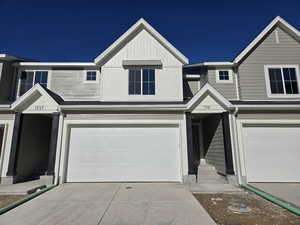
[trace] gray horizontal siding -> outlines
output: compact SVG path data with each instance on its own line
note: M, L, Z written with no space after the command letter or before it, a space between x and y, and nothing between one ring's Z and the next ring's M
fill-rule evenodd
M74 70L70 71L64 70L51 70L51 80L50 89L65 99L63 100L99 100L100 94L100 82L90 83L85 83L86 70Z
M195 95L195 94L200 88L200 81L198 80L194 80L192 81L188 81L188 84L193 95Z
M225 165L225 159L224 146L223 133L222 120L220 116L216 115L217 116L211 116L204 120L204 132L205 132L204 136L206 144L207 151L205 157L208 163L214 166L218 172L222 174L226 174Z
M236 79L236 75L233 71L232 75L232 79L233 79L232 83L217 83L216 80L216 69L208 69L207 74L209 84L212 86L226 98L229 99L237 99L235 80ZM225 68L224 70L226 70Z
M284 31L278 27L269 34L247 58L246 57L239 67L240 100L261 100L270 99L267 95L265 78L264 69L264 65L285 65L290 64L299 66L300 62L300 43L298 42ZM277 30L279 35L279 44L276 43L275 34L275 30Z

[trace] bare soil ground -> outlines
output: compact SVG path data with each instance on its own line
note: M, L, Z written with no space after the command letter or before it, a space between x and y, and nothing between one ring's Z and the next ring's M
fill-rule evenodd
M2 208L8 205L21 199L25 197L25 195L0 195L0 208Z
M300 217L252 193L244 192L243 193L233 194L195 194L196 199L200 202L217 224L222 225L300 225ZM237 201L242 203L251 208L251 211L247 213L237 213L232 211L227 208L233 201Z

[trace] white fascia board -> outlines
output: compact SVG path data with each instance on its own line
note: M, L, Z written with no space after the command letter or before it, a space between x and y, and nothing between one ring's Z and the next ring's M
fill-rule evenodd
M294 27L287 22L282 18L279 16L278 16L266 27L265 28L250 44L234 59L234 63L239 63L243 58L243 57L247 55L249 51L251 51L272 28L277 24L282 26L295 35L295 38L296 36L299 41L300 39L300 32Z
M141 105L137 106L129 105L61 105L60 108L62 110L72 110L70 111L77 110L97 110L101 111L106 110L123 110L128 111L126 110L151 111L176 111L180 111L180 110L184 111L186 108L186 104L181 104L183 105Z
M203 63L199 63L187 65L184 67L198 67L205 66L210 67L208 66L219 67L230 67L235 66L235 63L231 62L201 62Z
M201 75L199 74L187 74L183 76L185 77L183 78L188 79L200 79Z
M100 64L103 59L107 56L117 47L124 41L126 41L130 35L136 31L140 26L144 26L144 28L156 38L162 44L170 51L184 64L188 64L189 61L187 57L186 57L169 42L158 32L148 23L142 18L141 18L122 35L114 42L103 52L98 56L96 57L94 61L96 64Z
M80 67L84 66L89 67L95 67L96 65L95 63L91 62L92 63L86 62L18 62L20 63L16 63L13 65L20 66L42 66L49 67L49 66L53 67L57 66L70 67Z
M232 62L203 62L203 65L206 66L232 66L235 64Z

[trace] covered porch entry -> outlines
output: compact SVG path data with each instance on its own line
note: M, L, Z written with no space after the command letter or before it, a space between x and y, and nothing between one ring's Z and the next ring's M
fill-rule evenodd
M9 184L41 179L41 183L48 184L53 183L55 162L59 120L58 104L51 96L48 91L39 85L36 85L13 103L12 108L15 112L15 117L10 154L9 157L8 168L4 184Z
M188 145L189 169L189 175L196 175L198 183L213 182L226 182L226 176L230 175L234 175L234 169L232 151L232 147L230 123L230 113L232 113L232 104L207 83L189 102L189 112L186 112Z

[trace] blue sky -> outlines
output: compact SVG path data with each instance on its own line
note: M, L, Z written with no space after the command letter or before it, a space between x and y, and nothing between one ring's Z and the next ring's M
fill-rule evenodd
M189 59L191 63L206 61L231 61L275 16L280 15L298 29L300 28L300 1L265 1L261 0L241 1L216 1L212 0L208 1L177 1L159 0L143 1L100 1L79 1L75 0L71 1L56 0L46 1L30 1L0 0L0 21L1 26L0 45L0 53L6 53L34 59L42 61L83 62L91 61L141 17L145 19Z

